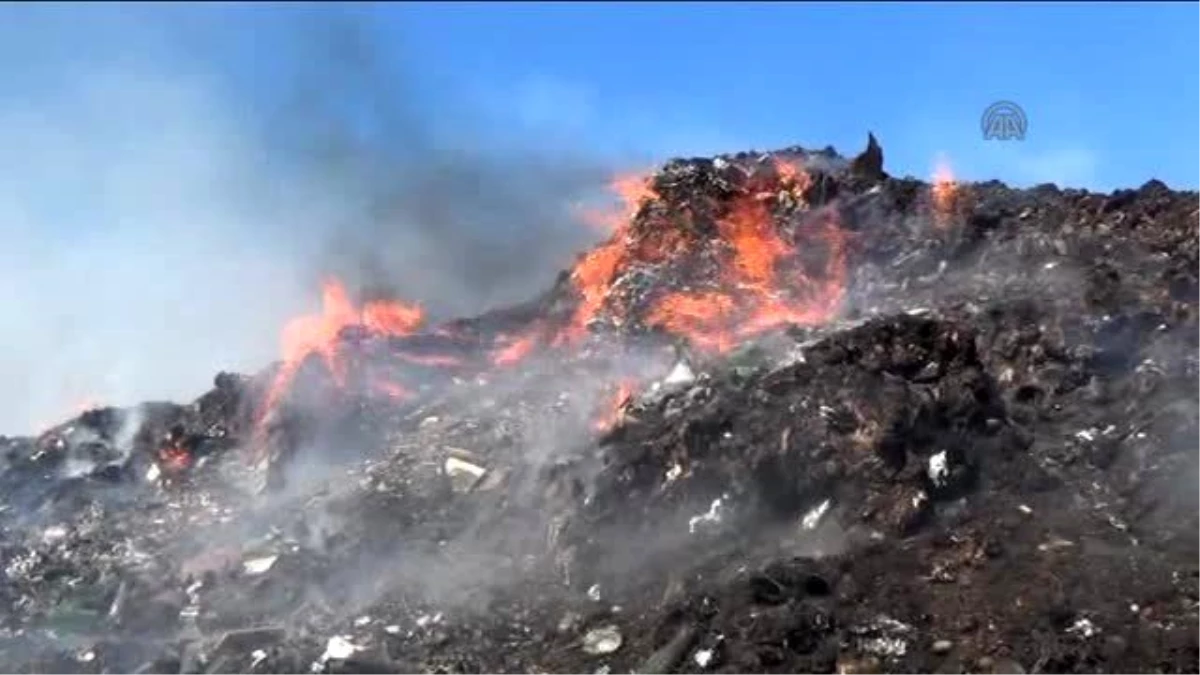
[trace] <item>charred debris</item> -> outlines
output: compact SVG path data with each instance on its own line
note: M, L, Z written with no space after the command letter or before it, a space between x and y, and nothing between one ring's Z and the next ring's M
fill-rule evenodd
M519 306L426 329L415 307L380 301L357 307L335 281L326 286L326 310L285 330L284 360L254 377L223 373L195 403L95 409L33 438L4 438L0 526L0 662L9 672L950 672L1196 672L1197 660L1197 196L1155 182L1106 195L1067 189L889 178L875 137L854 160L800 149L668 162L651 176L618 180L626 206L607 216L608 239L579 258L546 295Z

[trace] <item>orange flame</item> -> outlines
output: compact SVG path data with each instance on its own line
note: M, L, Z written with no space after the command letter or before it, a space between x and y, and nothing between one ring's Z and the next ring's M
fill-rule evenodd
M535 326L524 335L519 335L514 338L501 337L501 341L507 341L507 345L493 352L491 360L495 366L507 366L512 365L524 359L536 345L540 334L540 326Z
M794 205L811 183L811 176L800 166L775 158L773 170L751 175L752 187L731 201L715 224L720 237L716 247L703 249L703 264L717 263L717 275L710 287L674 291L652 300L643 320L647 324L686 338L703 351L728 351L747 337L787 324L813 324L831 319L842 301L846 282L846 235L833 210L808 214L802 223L785 232L775 223L776 213L782 204ZM621 200L618 209L588 218L604 223L610 239L581 256L569 275L579 300L565 324L551 334L547 323L536 323L519 333L499 336L491 350L491 364L504 367L520 362L540 344L571 345L585 337L589 325L604 311L619 326L629 308L610 300L611 289L621 274L635 266L681 261L698 239L711 234L690 226L697 205L685 205L672 212L653 212L653 222L634 230L633 225L643 207L659 198L647 175L626 175L615 178L610 187ZM420 307L397 302L369 302L359 308L352 303L340 283L332 279L323 285L323 308L320 314L299 317L286 326L282 335L282 363L271 384L258 423L259 430L286 393L302 365L312 355L320 356L336 384L345 386L348 363L339 352L341 332L351 325L377 335L406 336L420 328L423 317ZM594 424L598 430L615 425L636 384L626 379L621 384L607 412ZM432 367L458 366L463 361L455 356L400 353L397 358ZM397 383L383 380L372 383L377 390L396 398L408 398L412 393ZM456 332L449 326L434 330L435 335L453 338ZM677 227L667 220L683 218L689 222Z
M619 196L622 203L621 217L623 222L634 218L644 203L657 198L657 194L653 188L649 172L639 172L641 173L622 174L615 177L610 183L610 187L615 194Z
M794 184L799 182L802 176L807 180L807 173L794 164L780 158L773 157L772 162L780 179L780 182L786 184Z
M637 382L627 377L618 382L617 391L608 399L601 412L594 421L592 426L595 431L603 433L613 428L622 421L624 408L636 391Z
M163 471L169 474L176 474L181 473L189 468L192 463L192 455L183 445L169 444L159 449L158 454L159 465Z
M799 166L794 163L773 156L772 161L779 179L781 186L789 190L798 197L811 186L811 176Z
M604 209L593 207L580 206L575 209L579 218L599 232L610 235L621 230L629 220L633 218L643 203L652 199L656 196L650 184L648 171L640 173L622 174L612 179L609 184L610 192L618 197L621 202L618 209Z
M259 427L282 400L303 363L312 355L320 355L335 382L340 386L345 386L346 365L339 353L339 337L345 328L359 326L374 334L397 336L409 335L417 329L423 320L423 314L419 306L392 301L369 301L360 310L351 302L343 285L335 278L324 282L322 289L322 313L297 317L284 326L281 337L282 363L269 388L259 419ZM376 387L391 396L404 397L409 393L394 383L381 384L377 380Z
M943 157L939 157L936 162L933 174L931 191L933 211L935 226L940 229L944 229L949 226L956 202L958 191L958 184L947 160Z
M609 222L612 235L609 240L586 253L579 261L572 272L571 279L581 299L568 325L555 337L554 345L571 344L586 335L588 324L596 317L603 306L612 282L629 256L626 240L630 223L645 201L654 198L655 194L648 175L634 174L618 176L609 185L622 202L618 213L611 215Z
M832 211L814 217L820 222L796 233L804 238L806 248L823 248L824 265L818 278L810 278L804 269L789 270L782 269L797 255L797 244L786 240L776 227L766 201L753 194L734 201L729 213L717 223L723 240L732 246L731 262L721 268L720 290L670 294L660 300L651 310L647 323L686 336L699 348L718 352L727 351L743 339L788 324L810 324L828 321L836 311L844 294L846 270L845 250L846 238ZM794 186L807 185L807 175L790 164L778 164L792 170L779 170Z

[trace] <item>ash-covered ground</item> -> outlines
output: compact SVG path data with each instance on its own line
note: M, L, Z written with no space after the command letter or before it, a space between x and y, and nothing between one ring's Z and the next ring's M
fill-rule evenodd
M1198 649L1197 196L1155 182L1105 195L1044 185L1031 189L887 177L875 139L858 158L795 149L670 162L652 176L618 181L628 206L603 218L612 238L580 257L548 293L521 306L425 328L412 307L385 299L358 304L334 281L327 286L325 314L300 319L285 332L283 361L253 377L225 373L194 403L92 410L35 438L5 438L0 540L0 666L11 672L1109 672L1196 672Z

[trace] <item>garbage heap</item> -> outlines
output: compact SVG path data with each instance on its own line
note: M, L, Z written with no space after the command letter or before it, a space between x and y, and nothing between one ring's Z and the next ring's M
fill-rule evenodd
M1198 668L1197 196L1156 182L1106 195L1074 190L890 177L874 137L857 158L799 148L669 162L652 176L621 179L624 206L604 219L609 238L581 256L544 295L522 305L426 328L411 307L380 302L357 304L334 282L326 287L326 310L285 330L284 359L252 377L223 372L195 403L93 409L34 438L1 438L0 663L10 672L1003 672L1192 671Z

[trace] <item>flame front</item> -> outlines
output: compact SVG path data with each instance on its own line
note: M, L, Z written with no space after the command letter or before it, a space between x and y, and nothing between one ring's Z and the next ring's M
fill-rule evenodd
M844 294L846 238L833 213L810 214L809 222L788 237L779 231L771 208L783 197L801 205L812 178L799 166L775 158L770 176L760 178L743 194L734 198L716 225L725 251L711 288L670 292L653 301L643 317L645 324L685 338L698 347L710 351L726 351L745 338L789 323L809 324L827 321L836 311ZM675 260L703 245L700 241L688 241L677 226L652 227L633 238L631 228L641 207L659 197L647 176L621 176L610 185L623 202L623 209L604 218L592 212L590 222L604 222L612 237L582 257L571 271L571 279L580 300L567 326L553 340L559 346L575 343L586 334L588 325L603 312L615 326L625 324L627 308L609 300L614 284L621 274L638 265L654 265ZM819 269L805 269L795 264L800 244L808 251L821 248ZM694 215L685 209L673 216L690 222Z
M630 257L627 241L629 227L644 202L655 196L648 176L639 174L617 176L610 184L610 188L622 202L618 212L608 214L593 212L592 220L603 224L612 233L608 240L585 254L575 266L571 273L571 280L580 296L580 301L568 324L554 339L554 345L559 346L575 343L586 334L588 326L598 315L603 307L612 283Z
M560 349L576 347L596 320L603 318L610 325L654 328L685 339L703 351L725 352L749 337L788 324L813 324L829 320L839 308L846 283L846 236L833 209L812 210L804 203L813 179L802 167L776 159L772 164L752 170L735 196L709 202L690 202L671 208L648 175L619 175L609 186L621 202L615 210L584 212L584 219L610 234L606 241L580 256L568 275L576 301L567 317L543 317L515 332L493 336L487 349L487 363L496 367L517 365L542 344ZM420 329L423 317L420 307L397 302L369 302L357 308L338 281L324 283L322 312L290 321L282 332L282 362L267 392L257 426L261 431L270 413L280 405L302 365L312 356L319 356L335 383L345 387L348 376L340 335L351 326L375 335L406 336ZM682 280L664 290L614 293L614 289L640 271ZM598 430L612 428L636 385L626 379L595 426ZM394 350L395 359L434 368L462 366L463 358L439 354L418 355ZM384 379L370 382L375 390L395 399L408 399L412 393L399 383ZM452 341L461 339L452 328L434 329L429 335Z
M263 426L272 412L279 406L300 369L310 356L317 355L322 359L334 381L340 386L346 386L346 363L341 354L339 338L344 330L351 327L360 327L372 334L387 336L408 336L418 329L423 321L423 314L419 306L393 301L378 300L367 302L360 309L354 306L341 282L335 279L328 279L322 285L322 313L297 317L286 324L281 335L281 364L268 389L257 423L260 439ZM394 398L406 398L409 394L400 384L377 378L373 382L377 389ZM411 359L422 358L406 355Z
M598 432L603 433L617 426L622 421L624 408L636 391L637 382L630 378L624 378L618 382L616 391L606 401L593 423L593 429Z
M720 266L716 290L667 294L652 309L646 323L685 337L702 350L722 352L734 347L743 339L788 324L812 324L827 321L836 312L844 293L846 270L845 250L846 238L832 210L815 216L788 241L776 226L768 201L778 192L764 189L735 199L726 216L717 222L720 237L731 249L728 263ZM778 185L774 185L798 200L811 180L801 168L777 160ZM823 248L822 263L815 276L793 264L798 254L797 239L802 240L806 248Z
M958 184L947 159L940 156L936 161L933 173L931 190L934 221L936 227L943 230L949 226L956 204L958 192Z
M636 214L642 203L657 196L650 185L648 173L631 173L616 176L608 185L610 192L620 199L620 208L614 211L594 208L578 208L577 212L581 220L601 233L611 235L622 229Z
M519 335L511 339L501 336L500 341L508 341L505 346L494 351L492 357L492 364L499 366L507 366L515 364L524 359L535 347L539 338L539 332L540 326L535 325L532 329L523 335Z

